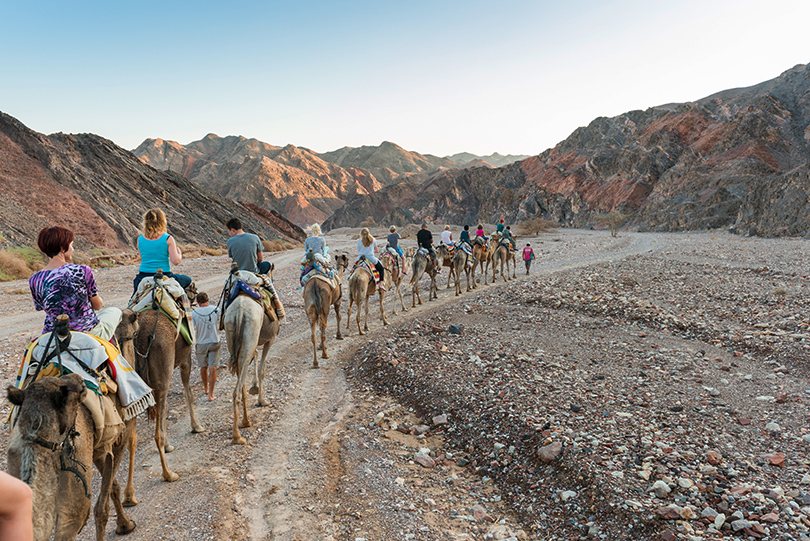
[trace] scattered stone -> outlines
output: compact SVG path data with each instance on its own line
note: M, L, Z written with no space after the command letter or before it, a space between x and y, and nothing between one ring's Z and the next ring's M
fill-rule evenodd
M559 458L563 450L563 446L561 442L555 442L544 446L537 450L537 455L540 460L544 463L548 463L553 461Z
M449 334L456 335L461 335L464 327L465 326L456 324L451 324L448 329Z
M435 468L436 462L433 458L426 454L422 453L416 453L414 456L414 461L422 466L426 468Z
M447 424L448 420L447 415L445 414L440 414L442 415L434 416L432 419L433 424L437 426Z
M664 497L672 491L668 484L661 480L657 480L647 492L654 492L656 496L660 499L666 498Z
M706 456L706 459L709 464L716 466L720 464L722 460L722 455L715 451L709 451Z

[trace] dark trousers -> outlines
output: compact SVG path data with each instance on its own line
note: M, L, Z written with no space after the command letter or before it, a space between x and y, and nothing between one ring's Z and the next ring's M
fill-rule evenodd
M380 277L380 282L384 282L384 274L385 270L381 262L379 260L375 265Z
M163 275L167 277L171 277L175 279L184 290L191 284L192 280L189 276L178 274L174 274L170 272L164 272ZM139 285L142 280L147 277L154 276L155 272L139 272L133 280L133 295L136 293Z
M268 274L270 271L271 267L271 263L268 261L263 261L258 263L258 274Z

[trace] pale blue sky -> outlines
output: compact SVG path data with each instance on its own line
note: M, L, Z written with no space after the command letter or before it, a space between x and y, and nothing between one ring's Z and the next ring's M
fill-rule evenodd
M592 119L665 103L695 100L723 89L751 85L774 77L797 64L810 61L807 31L810 3L805 0L693 0L666 2L631 0L601 2L586 0L518 2L453 1L167 2L55 2L0 0L0 109L39 132L95 132L130 150L149 136L189 143L210 133L254 137L275 145L294 144L322 152L345 146L376 145L388 139L410 150L442 156L458 152L538 154Z

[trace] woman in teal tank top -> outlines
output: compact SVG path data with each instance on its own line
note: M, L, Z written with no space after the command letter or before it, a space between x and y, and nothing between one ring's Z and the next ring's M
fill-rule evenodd
M159 209L151 209L145 213L143 220L142 234L138 238L137 243L141 258L141 262L138 273L133 281L134 292L137 292L138 287L143 278L154 275L160 268L165 276L172 277L185 289L193 282L189 276L171 273L171 264L178 265L182 259L182 254L173 237L167 234L167 224L165 214Z

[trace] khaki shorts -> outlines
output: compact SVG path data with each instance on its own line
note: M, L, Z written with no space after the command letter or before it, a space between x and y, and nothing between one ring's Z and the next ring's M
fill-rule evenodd
M196 344L195 351L199 367L217 367L221 345L219 341L214 343L208 343Z

